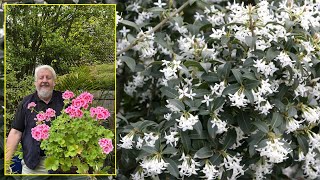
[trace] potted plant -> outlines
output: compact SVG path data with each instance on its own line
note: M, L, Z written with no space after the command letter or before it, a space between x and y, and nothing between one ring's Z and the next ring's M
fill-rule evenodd
M45 150L46 156L45 163L45 167L49 170L57 171L63 173L73 173L86 174L91 173L95 174L102 173L106 174L107 170L111 167L105 166L105 161L108 155L113 149L112 139L114 138L113 132L103 126L103 122L110 117L109 111L103 107L89 107L92 103L93 99L93 95L87 92L82 93L78 97L74 98L74 93L70 91L65 91L62 96L63 96L65 106L61 112L61 115L56 117L55 111L49 108L44 112L38 112L36 117L37 125L32 130L32 137L38 141L41 141L41 149ZM33 111L36 104L31 102L28 107ZM51 126L50 127L44 122L51 121Z

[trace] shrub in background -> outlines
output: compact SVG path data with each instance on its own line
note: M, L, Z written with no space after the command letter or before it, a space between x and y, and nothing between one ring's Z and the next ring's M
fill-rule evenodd
M117 80L123 82L123 88L117 87L121 92L117 100L120 104L118 115L119 178L125 176L132 179L155 178L191 178L226 179L249 178L259 179L284 178L303 178L314 179L320 176L320 136L319 132L320 112L320 52L320 6L312 1L267 1L263 0L254 6L235 3L222 2L223 6L205 1L189 1L184 3L178 0L175 4L159 1L154 3L149 1L127 1L122 12L118 12L117 58ZM163 20L161 30L154 32L152 28ZM189 16L184 16L179 7ZM163 19L174 16L167 22ZM177 10L176 15L170 15ZM191 11L194 17L189 17Z

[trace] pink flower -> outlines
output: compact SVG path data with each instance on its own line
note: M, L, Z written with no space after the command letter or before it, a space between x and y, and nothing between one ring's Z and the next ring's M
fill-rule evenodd
M84 92L80 94L77 98L79 98L84 99L87 104L92 103L93 99L93 95L87 92Z
M108 154L112 151L114 147L113 148L112 141L111 139L101 138L103 139L100 139L98 143L102 149L103 151L103 153Z
M86 106L87 103L86 103L85 99L79 98L75 98L77 99L73 99L72 102L72 106L79 108Z
M109 110L102 107L98 106L97 108L92 108L90 109L90 113L91 117L95 118L94 117L96 114L96 119L106 120L106 119L110 117L110 112L108 111Z
M31 129L31 134L34 139L38 141L46 139L49 137L49 132L50 128L49 126L45 124L40 124L42 125L37 125L37 126Z
M48 108L46 111L47 120L51 120L49 119L52 118L56 116L56 111L51 108Z
M36 103L32 102L30 102L27 107L27 109L31 109L35 107L36 105Z
M40 113L36 115L37 120L39 121L43 121L47 119L47 114L43 112L40 112Z
M67 108L65 110L66 113L69 114L70 117L73 118L81 118L83 115L84 114L82 110L79 108L72 105Z
M74 97L74 93L71 91L67 90L62 94L62 98L66 100L68 100Z

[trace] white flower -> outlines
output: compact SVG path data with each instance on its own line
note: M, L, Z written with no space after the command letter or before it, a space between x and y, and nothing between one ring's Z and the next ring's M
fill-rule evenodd
M254 60L254 64L255 63L253 66L257 68L257 71L262 73L262 74L266 76L264 77L270 77L268 76L273 75L274 72L278 70L278 68L276 68L273 62L268 63L270 64L265 64L267 63L262 60L264 59L256 59L258 60Z
M237 136L236 139L236 143L232 145L230 149L234 149L242 145L243 143L244 142L239 142L242 140L246 138L248 138L244 136L244 132L242 131L240 127L235 127L236 132Z
M132 180L144 180L144 176L143 171L137 171L135 174L131 174L131 176Z
M305 162L303 164L302 168L304 171L304 173L308 180L309 179L315 179L320 177L320 160L318 156L318 153L313 152L315 151L310 151L310 149L307 154L305 156Z
M137 140L136 147L137 149L141 149L143 144L143 139L139 137L138 138L138 142Z
M300 124L304 121L302 120L303 121L298 121L292 117L290 119L289 117L286 123L286 130L287 128L286 132L288 135L288 133L296 131L300 126Z
M132 11L136 11L135 12L139 13L139 9L142 7L139 5L139 3L134 2L132 5Z
M179 160L179 161L183 161L181 165L178 165L179 171L180 176L182 177L187 176L189 177L194 174L195 175L197 175L197 172L195 171L200 170L195 166L200 166L200 164L201 163L197 162L189 156L185 156L184 152Z
M200 101L203 103L206 103L207 106L209 106L209 103L213 101L213 99L209 97L211 96L209 95L204 95L204 100Z
M175 136L179 133L175 131L171 131L170 134L171 135L167 135L165 131L165 137L164 137L167 141L166 140L166 144L169 144L174 147L176 146L178 141L179 141L179 137L177 137Z
M284 52L280 52L280 54L274 59L279 60L280 64L281 62L282 67L284 67L288 66L292 68L293 66L293 62L295 61L292 61L288 54Z
M122 33L123 37L126 37L127 33L131 32L130 31L130 29L126 29L126 28L127 27L123 26L122 30L118 31L121 33Z
M129 133L130 134L125 135L127 136L121 137L121 134L120 137L123 138L119 141L122 142L122 144L118 144L119 147L126 149L132 149L133 143L134 143L133 138L133 134Z
M158 0L158 2L156 2L153 4L161 8L166 5L166 3L162 3L161 0Z
M179 94L179 99L182 99L183 97L187 97L193 100L193 97L197 94L193 93L192 94L192 89L190 88L189 94L188 91L189 90L188 87L183 87L183 88L178 90Z
M154 176L160 174L165 170L169 163L165 163L163 159L161 157L155 156L151 158L146 158L141 161L143 162L140 162L140 166L143 168L143 172L146 177L150 176Z
M235 94L231 95L233 94L229 94L229 98L232 103L231 106L235 106L239 108L244 107L246 107L247 103L249 103L249 100L245 98L245 96L243 92L239 92L241 91L239 89Z
M224 132L227 132L228 128L227 126L227 122L223 121L217 117L215 117L211 120L212 126L213 129L216 125L217 129L216 134L220 134Z
M307 97L308 95L308 90L305 85L306 84L299 84L297 88L294 90L295 96L295 98L299 96L303 97Z
M202 171L205 175L205 178L209 180L212 180L217 178L221 174L218 167L213 165L212 164L207 162L204 167Z
M195 20L195 21L199 21L198 20L202 21L202 18L205 16L199 13L197 11L195 15L194 14Z
M212 95L216 94L218 97L222 96L222 94L223 90L227 87L225 87L225 84L222 80L220 83L216 83L213 87L210 85L211 93Z
M250 167L255 173L255 179L260 180L264 179L264 176L268 174L271 174L273 170L273 166L274 164L264 160L260 160L259 162L255 164L251 164Z
M226 27L222 27L222 29L218 29L212 28L212 34L209 36L214 39L219 39L224 35L226 35L225 28Z
M319 107L315 108L312 108L305 105L302 105L302 117L309 123L317 123L315 122L319 121L320 115L320 109Z
M276 138L272 140L268 140L265 147L256 149L258 151L260 151L260 156L262 156L266 157L268 162L273 163L280 163L284 161L284 160L288 158L287 156L292 150L284 147L284 143L279 140L281 139Z
M241 176L239 175L244 175L244 171L246 170L243 170L244 165L241 166L240 163L242 159L241 155L240 157L233 156L232 158L230 155L227 155L224 159L224 160L223 164L227 171L228 170L232 170L232 175L230 179L235 179L239 177Z
M118 11L116 11L116 25L119 25L117 24L123 20L123 18L121 17L122 16L118 14Z
M159 138L159 136L157 135L152 135L155 133L151 132L149 133L144 133L144 138L143 138L146 143L146 146L154 147L155 145L156 140L160 139Z
M164 114L164 117L167 121L171 120L172 113L166 113L168 114Z
M181 131L192 130L193 130L193 125L195 125L199 120L198 115L193 116L192 114L188 113L184 115L181 115L180 119L176 119L177 122L179 122L178 127L179 128L183 130Z

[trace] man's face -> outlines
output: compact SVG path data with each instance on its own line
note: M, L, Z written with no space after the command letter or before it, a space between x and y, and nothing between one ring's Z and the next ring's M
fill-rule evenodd
M42 98L47 98L51 97L53 90L53 89L55 85L53 76L50 70L46 69L40 69L38 72L37 77L37 81L36 79L35 84L38 94L38 96Z

